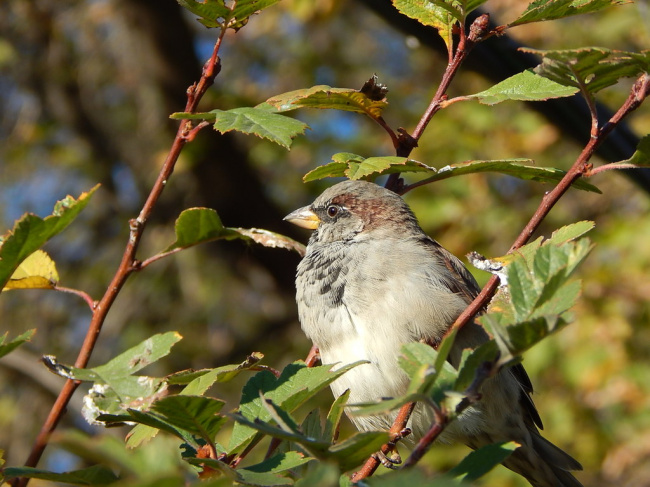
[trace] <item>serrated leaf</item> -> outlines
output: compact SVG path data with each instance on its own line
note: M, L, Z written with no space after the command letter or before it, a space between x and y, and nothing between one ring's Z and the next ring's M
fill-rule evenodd
M233 8L227 7L224 0L176 0L180 5L199 17L199 22L208 27L232 28L236 30L245 25L249 17L253 14L278 2L280 0L239 0L233 4Z
M26 342L31 340L36 332L36 329L30 329L11 340L7 342L8 332L5 332L0 338L0 357L5 356L19 346Z
M304 256L305 249L304 245L286 236L265 230L253 228L249 229L224 227L216 210L208 208L192 208L182 211L175 224L176 241L166 248L163 253L169 252L176 249L182 249L210 241L221 240L232 240L236 239L251 240L266 247L277 248L284 248L288 250L293 250Z
M223 0L204 0L200 1L194 0L176 0L180 5L201 18L197 19L206 27L221 27L226 17L231 13L230 8L226 7Z
M162 378L131 375L170 353L170 348L182 338L176 331L162 334L157 334L119 355L107 363L90 369L82 369L57 363L55 357L44 357L44 361L50 370L68 379L95 382L85 397L82 412L89 423L94 424L100 414L121 414L130 408L137 409L145 409L152 403L166 390L167 384Z
M552 244L559 245L576 239L593 229L595 226L595 222L585 220L561 227L560 229L556 230L552 233L550 238L545 241L544 244Z
M473 482L507 459L520 445L513 441L505 442L496 443L482 447L477 450L470 453L458 464L444 476L469 482Z
M440 0L393 0L394 6L403 14L418 21L424 25L436 28L449 50L453 44L452 33L454 25L464 21L464 13L461 8L461 2L456 2Z
M528 165L532 161L528 159L505 159L503 160L475 160L452 164L436 170L436 174L430 177L426 178L425 182L433 182L467 174L487 172L494 172L507 175L525 180L531 180L539 182L559 182L567 172L559 169L539 167ZM583 180L578 178L572 185L574 188L597 193L601 193L599 189Z
M11 289L53 289L59 281L59 278L54 261L43 250L37 250L31 254L19 265L10 278L3 290L4 291Z
M208 443L213 443L218 432L226 421L225 417L218 414L225 403L220 400L214 398L199 396L176 395L163 398L153 404L151 411L158 415L168 423L180 429L205 439Z
M344 88L335 88L325 85L319 85L309 88L292 91L269 98L265 103L273 107L279 112L284 112L301 108L333 109L361 113L365 114L374 119L379 118L387 103L384 99L376 101L366 94L354 89Z
M482 92L467 97L470 98L476 98L481 104L492 105L508 100L529 101L542 101L550 99L571 96L580 90L576 87L568 86L556 82L552 80L534 73L532 70L527 70L511 77L501 82Z
M647 70L650 59L650 50L639 53L612 50L598 47L586 47L572 50L552 50L544 51L529 49L523 50L542 56L542 63L534 68L535 73L561 84L578 88L582 87L592 94L617 83L621 78L630 77L636 77Z
M227 111L215 110L205 113L192 113L182 112L172 114L171 119L195 119L215 122L213 128L222 133L233 131L254 135L268 140L289 149L293 138L298 135L303 134L308 127L305 123L260 107L239 107Z
M435 169L428 166L422 163L405 157L387 156L364 158L358 155L349 153L339 153L332 156L332 162L311 171L303 177L303 181L307 182L325 178L326 177L345 177L355 180L364 178L369 179L373 179L383 174L389 174L407 172L435 172Z
M389 440L389 436L387 432L366 432L362 433L358 433L347 439L342 442L333 445L328 449L326 459L336 461L344 472L356 467L366 460L369 456L377 452Z
M90 198L99 186L99 184L86 193L82 193L77 200L70 196L56 203L52 215L42 218L32 214L26 214L16 222L13 229L2 237L0 248L0 288L4 288L8 280L22 262L49 240L67 227L87 204Z
M260 399L260 393L286 411L291 412L350 369L365 362L357 362L331 371L332 365L325 365L317 367L308 367L302 362L295 362L286 366L278 379L269 372L263 371L252 377L243 388L239 411L242 415L250 420L257 418L266 421L270 419L270 415ZM229 446L229 452L237 451L255 438L256 431L241 422L234 427Z
M16 478L27 478L44 480L74 485L106 485L111 484L119 480L109 467L99 465L78 470L61 473L57 473L41 469L26 467L8 467L3 470L3 476L5 480L10 480Z
M563 18L575 15L591 13L615 5L626 3L624 0L535 0L529 4L527 8L521 16L509 25L511 27L527 23L551 20Z

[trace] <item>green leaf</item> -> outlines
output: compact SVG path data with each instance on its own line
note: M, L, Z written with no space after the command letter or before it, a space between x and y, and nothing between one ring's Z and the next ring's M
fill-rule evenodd
M180 340L181 336L175 332L168 332L163 334L157 334L119 355L107 363L90 369L82 369L57 363L55 357L45 357L45 364L55 373L69 379L95 382L85 398L83 412L87 421L93 424L98 416L102 414L121 414L129 408L140 409L146 409L166 388L166 382L160 378L131 375L165 356L170 352L172 346Z
M8 467L3 470L3 475L6 480L22 477L64 483L74 485L107 485L115 482L119 479L108 467L100 465L90 467L78 470L61 473L56 473L41 469L26 467Z
M473 482L507 459L520 445L513 441L490 444L470 453L457 465L444 476L469 482Z
M593 221L581 221L563 227L553 232L550 238L545 241L544 244L549 244L560 245L578 238L593 229L595 225Z
M165 249L163 253L186 248L206 242L224 239L229 240L238 239L251 240L267 247L282 248L295 251L304 256L304 245L286 236L265 230L253 228L249 229L224 227L216 211L208 208L190 208L180 213L175 225L176 241Z
M614 5L620 5L627 2L623 0L535 0L529 4L527 8L521 16L509 25L511 27L528 23L558 19L580 14L592 13Z
M239 0L233 3L232 8L227 7L224 0L177 0L180 5L199 17L198 21L207 27L232 28L236 30L245 25L251 15L278 2L280 0Z
M225 417L218 414L225 402L214 398L199 396L176 395L166 397L155 402L150 410L157 414L170 424L189 433L200 437L212 444L215 440L216 435L226 421Z
M380 175L385 174L408 172L435 172L435 169L417 161L403 157L389 156L383 156L366 158L352 153L337 153L332 156L332 162L323 166L316 168L305 175L302 179L306 182L322 179L326 177L347 177L354 180L363 178L372 179Z
M366 94L354 89L342 88L335 88L325 85L320 85L309 88L297 90L278 95L268 99L265 104L271 106L280 113L301 108L335 109L366 114L375 120L380 117L383 109L388 105L385 99L379 100L374 100Z
M616 163L612 164L608 164L608 167L612 167L618 165L624 165L631 164L642 167L650 166L650 135L646 135L641 138L636 150L630 159Z
M90 198L99 186L98 184L88 192L80 195L78 199L68 196L55 204L52 214L43 219L33 214L26 214L15 223L14 228L0 239L0 288L4 288L8 280L22 262L53 237L62 231L76 218L79 213L87 204Z
M598 47L586 47L581 49L544 51L529 49L524 50L542 56L542 63L533 69L537 74L564 85L578 88L582 87L592 94L617 83L621 78L630 77L636 77L647 70L650 62L650 51L639 53L612 50Z
M5 332L0 338L0 357L5 356L19 346L28 341L32 339L36 331L34 328L25 332L13 339L7 342L8 332Z
M364 483L371 487L402 487L409 486L418 487L422 486L431 487L469 487L472 485L455 480L445 476L432 477L430 473L418 468L411 468L407 470L403 469L389 472L383 475L376 475L370 478L364 479Z
M326 459L333 460L338 463L342 471L347 471L358 466L366 460L371 455L375 453L389 440L389 436L387 432L366 432L362 433L358 433L347 439L342 442L333 445L328 449Z
M418 21L424 25L436 28L446 45L449 51L453 44L452 31L455 24L464 21L464 13L461 7L461 2L446 0L393 0L394 6L403 14Z
M527 159L506 159L502 160L475 160L452 164L436 170L436 174L426 179L425 182L433 182L467 174L487 172L495 172L526 180L532 180L540 182L558 182L563 178L566 172L559 169L532 166L525 164L533 161ZM597 193L601 193L599 189L579 178L573 185L574 188Z
M207 208L192 208L182 211L175 224L176 241L164 250L166 252L178 248L187 248L205 242L221 239L232 240L232 239L245 238L238 232L231 228L224 227L218 214L215 210Z
M475 378L477 369L483 364L487 362L493 362L498 358L499 350L495 341L489 341L479 346L473 350L467 349L463 352L461 362L458 368L458 376L454 385L454 390L462 392L466 390L471 385Z
M325 421L325 430L323 433L323 438L331 442L332 442L337 438L340 424L351 390L347 390L336 399L332 405Z
M252 377L243 388L239 411L241 415L250 420L259 419L265 421L269 420L271 416L260 398L260 393L286 411L290 413L350 369L365 362L357 362L331 371L332 365L325 365L317 367L308 367L302 362L295 362L286 366L278 379L268 371L261 372ZM239 422L233 429L228 450L230 453L239 451L254 439L256 431L248 426L243 422Z
M512 76L501 82L482 92L467 97L470 98L476 98L481 104L492 105L508 100L529 101L541 101L556 98L571 96L580 90L576 87L568 86L558 83L547 78L534 73L531 69Z
M314 460L313 458L306 457L298 452L294 451L291 451L279 454L267 459L262 462L239 470L246 470L252 472L264 472L281 473L289 470L294 469Z
M214 129L222 133L226 133L234 130L242 133L255 135L268 140L288 149L291 145L292 139L296 136L304 133L308 126L304 123L289 117L281 115L260 107L239 107L227 111L215 110L205 113L192 113L182 112L172 114L171 119L196 119L214 122Z

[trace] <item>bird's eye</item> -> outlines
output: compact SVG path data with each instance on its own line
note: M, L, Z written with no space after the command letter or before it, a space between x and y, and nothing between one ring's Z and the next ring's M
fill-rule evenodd
M327 215L332 218L336 216L338 213L340 209L339 206L335 205L331 205L327 207Z

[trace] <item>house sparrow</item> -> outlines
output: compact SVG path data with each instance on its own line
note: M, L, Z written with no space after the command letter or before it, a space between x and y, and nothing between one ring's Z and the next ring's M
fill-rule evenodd
M458 316L481 290L462 262L424 233L410 209L399 195L375 184L362 181L344 181L324 191L311 205L292 212L284 219L313 231L304 256L298 267L296 281L298 311L302 329L318 348L323 363L342 365L361 360L370 362L353 369L331 384L331 389L336 397L350 389L349 403L364 403L405 394L409 379L398 363L401 346L415 340L437 345ZM443 442L460 441L474 449L496 442L513 440L522 445L503 463L506 467L522 475L535 487L577 487L582 485L567 471L583 469L577 461L541 436L537 430L543 426L531 398L532 385L521 364L504 370L484 383L481 390L482 399L466 410L446 428L441 438ZM471 322L459 331L449 358L451 365L458 367L463 349L472 348L490 339L481 326ZM428 430L434 419L432 411L424 404L417 404L409 425L416 440ZM393 422L393 415L350 416L359 430L388 430Z

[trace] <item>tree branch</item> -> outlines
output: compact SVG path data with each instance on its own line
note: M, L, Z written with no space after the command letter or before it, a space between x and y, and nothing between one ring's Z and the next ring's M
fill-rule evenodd
M182 120L170 150L144 205L137 218L129 221L130 232L128 241L118 268L104 295L94 308L90 324L83 343L75 363L75 367L82 368L86 367L96 343L107 315L122 287L132 272L138 268L135 257L146 224L172 172L184 146L192 138L193 130L190 120ZM25 465L29 467L36 467L47 445L50 435L56 427L64 413L67 405L80 382L67 379L36 439ZM202 75L199 81L188 88L185 112L194 112L206 91L213 83L220 69L218 53L225 33L225 28L219 35L210 58L204 65ZM29 478L17 478L11 483L15 487L24 487L29 482Z

